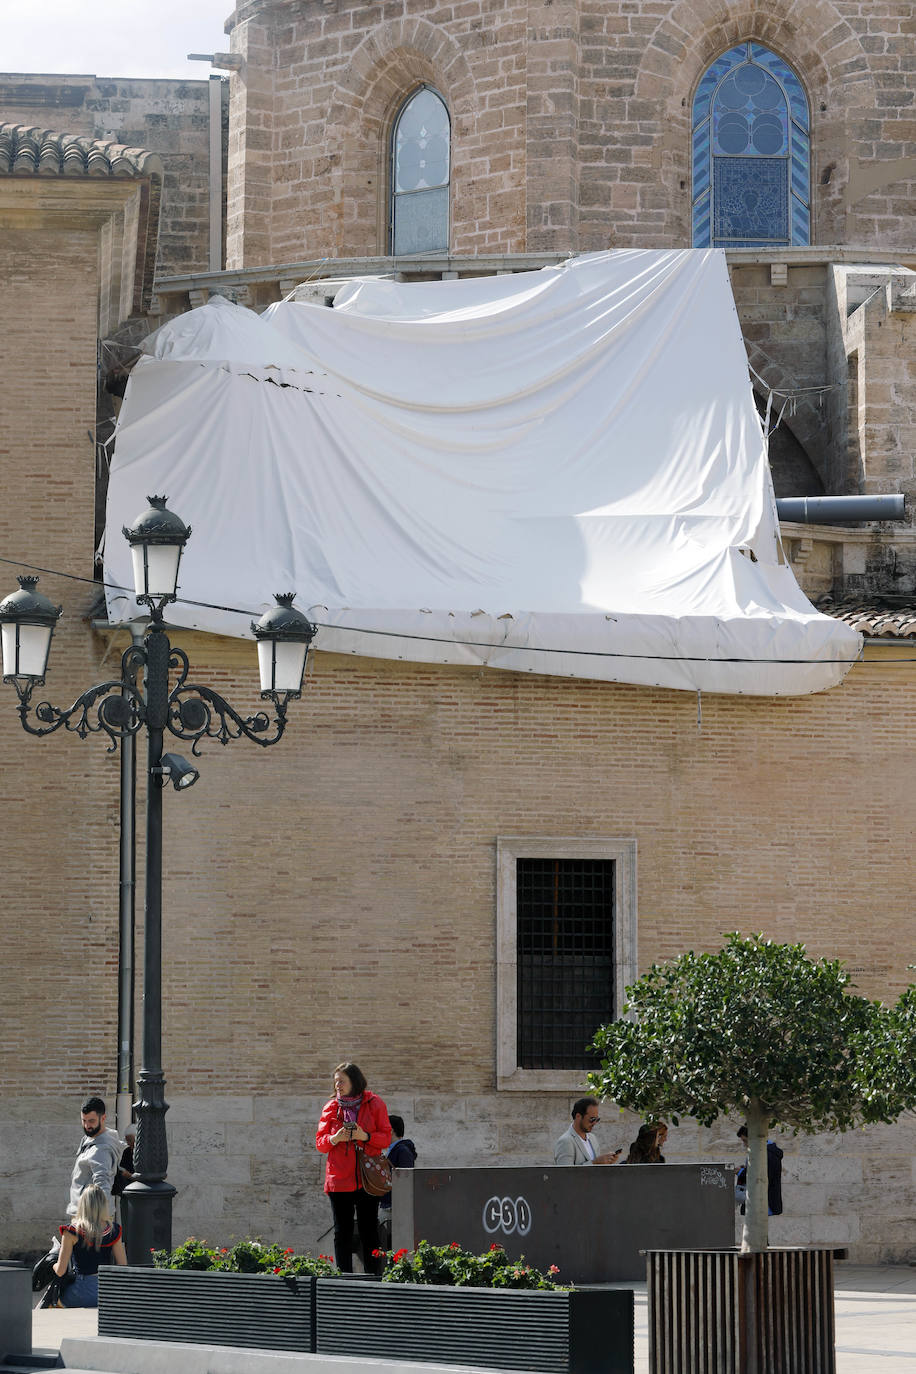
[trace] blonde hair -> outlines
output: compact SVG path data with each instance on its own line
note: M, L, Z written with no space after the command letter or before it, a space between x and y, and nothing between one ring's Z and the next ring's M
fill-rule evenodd
M84 1190L79 1199L76 1213L73 1220L74 1227L82 1239L96 1249L100 1248L102 1239L111 1222L111 1218L108 1199L103 1189L97 1185L91 1185Z

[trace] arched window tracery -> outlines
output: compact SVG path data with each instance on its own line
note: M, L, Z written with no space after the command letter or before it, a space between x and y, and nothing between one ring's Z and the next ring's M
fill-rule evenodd
M413 92L403 104L394 121L391 144L390 251L396 255L448 250L449 242L450 120L444 100L432 87L423 86Z
M699 247L768 247L806 245L810 242L810 126L808 100L797 76L782 59L757 42L746 41L724 52L711 64L699 82L693 102L692 133L693 192L692 196L693 244Z

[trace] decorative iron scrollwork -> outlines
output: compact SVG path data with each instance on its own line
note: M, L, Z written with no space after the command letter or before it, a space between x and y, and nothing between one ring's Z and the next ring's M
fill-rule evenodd
M16 679L15 683L20 702L19 711L23 728L32 735L45 736L63 727L83 737L104 732L111 741L108 752L116 751L118 740L135 735L143 723L161 724L177 737L192 743L192 754L199 757L201 743L208 738L225 745L231 740L245 737L264 747L277 743L285 731L288 697L278 693L269 694L274 706L273 718L264 710L243 718L219 693L205 686L188 683L189 661L183 650L170 644L164 638L145 646L133 645L122 654L122 676L87 689L66 711L44 700L31 707L34 683ZM156 691L147 701L136 684L140 669L148 669L158 678L157 667L164 677L165 671L177 669L177 681L169 691L167 678L148 685L148 692ZM153 636L164 633L153 626ZM167 656L168 670L160 660ZM29 720L31 710L38 725Z

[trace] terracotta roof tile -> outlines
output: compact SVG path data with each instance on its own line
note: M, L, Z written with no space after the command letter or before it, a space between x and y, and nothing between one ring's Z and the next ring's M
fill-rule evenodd
M145 150L83 136L2 122L0 126L0 176L44 176L139 177L162 173L159 157Z
M906 602L878 597L848 597L837 599L828 594L819 598L816 604L820 611L850 625L868 638L916 638L916 600Z

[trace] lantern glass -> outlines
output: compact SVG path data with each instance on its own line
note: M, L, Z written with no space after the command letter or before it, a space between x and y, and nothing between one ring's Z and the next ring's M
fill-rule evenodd
M258 639L259 668L262 692L300 693L308 646L305 642L265 638Z
M135 543L131 547L136 597L145 596L155 598L175 596L182 545L175 544Z
M9 621L0 625L0 643L2 651L4 677L18 677L40 679L45 678L53 627Z

